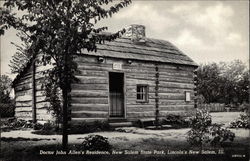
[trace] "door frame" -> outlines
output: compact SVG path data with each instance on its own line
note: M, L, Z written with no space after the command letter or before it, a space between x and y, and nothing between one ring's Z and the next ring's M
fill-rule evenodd
M108 81L108 119L126 119L127 117L126 101L126 73L122 71L107 71ZM111 110L110 107L110 83L109 84L110 80L110 73L119 73L123 74L123 95L124 99L123 100L124 116L122 117L110 117Z

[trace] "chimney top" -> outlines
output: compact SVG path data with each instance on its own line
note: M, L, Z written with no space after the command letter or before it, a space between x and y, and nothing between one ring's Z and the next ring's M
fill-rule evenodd
M138 43L144 43L146 42L145 27L146 26L142 25L133 24L131 25L130 26L126 28L126 31L125 36L129 37L133 42Z

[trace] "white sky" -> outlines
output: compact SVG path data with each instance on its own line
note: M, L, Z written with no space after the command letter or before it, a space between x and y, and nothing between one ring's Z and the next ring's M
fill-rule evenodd
M96 25L99 26L108 26L110 32L115 32L131 24L141 24L146 26L146 36L148 37L167 40L174 44L197 63L202 63L226 61L231 61L238 58L248 65L249 59L249 0L232 1L192 1L133 1L131 5L123 9L111 18L103 20ZM1 74L9 74L13 79L13 75L10 75L10 71L8 64L12 56L16 50L14 46L10 44L11 41L15 42L19 42L15 35L17 33L12 29L7 32L1 39Z

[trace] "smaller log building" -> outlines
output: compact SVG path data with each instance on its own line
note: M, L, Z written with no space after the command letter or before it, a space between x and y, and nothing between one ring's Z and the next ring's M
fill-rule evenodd
M194 99L195 93L194 74L197 64L171 43L167 41L148 38L145 35L145 27L141 25L131 25L124 36L113 41L102 44L98 44L97 52L88 52L83 49L82 54L78 54L76 61L80 72L76 76L81 82L72 84L71 99L71 110L70 119L72 124L79 123L83 121L91 122L97 120L103 121L110 120L114 122L125 121L135 121L139 119L152 119L159 115L160 118L170 114L187 115L194 110L195 103ZM16 105L15 116L19 119L43 121L53 120L52 116L47 109L48 104L40 81L44 76L40 73L44 70L44 66L40 66L31 60L24 69L14 80L13 85L15 92Z

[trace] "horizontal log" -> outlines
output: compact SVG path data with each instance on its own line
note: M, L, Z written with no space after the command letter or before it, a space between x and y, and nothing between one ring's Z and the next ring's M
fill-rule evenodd
M26 83L24 84L15 86L15 91L17 92L18 91L22 91L32 89L32 83Z
M168 83L166 82L171 82L176 83L174 82L178 83L182 83L193 84L193 82L194 84L193 79L189 79L175 78L176 77L169 78L165 77L165 78L160 77L159 80L160 83L164 82Z
M193 100L189 101L191 102L187 102L184 100L160 100L159 103L159 105L184 105L193 104Z
M167 94L169 95L163 94L165 95L159 94L159 97L161 101L166 100L185 100L185 94L183 93L179 93L177 94Z
M164 87L160 87L159 90L159 94L163 93L164 95L164 93L168 94L169 92L169 94L174 93L185 93L185 91L193 93L194 92L193 89L181 88L172 88Z
M108 98L79 98L73 97L71 101L73 103L90 104L108 104Z
M181 111L194 110L194 104L191 104L187 105L161 105L159 109L161 110L159 111Z
M15 110L16 114L18 112L32 112L32 107L30 106L24 107L20 106L22 107L16 107Z
M72 118L70 122L69 120L69 124L72 125L81 124L83 122L87 122L102 121L106 121L109 119L107 118Z
M108 84L108 78L106 77L91 77L87 76L89 77L85 76L76 76L77 79L79 79L79 83L84 84Z
M50 103L45 101L43 102L38 102L36 103L36 107L37 109L41 108L45 108L49 107Z
M109 92L105 90L106 91L102 90L79 90L73 89L71 92L71 96L74 97L97 97L101 98L106 97L104 98L108 97L109 93Z
M139 117L137 118L146 117L154 117L155 115L155 111L148 111L146 112L127 112L127 115L125 116L130 117Z
M163 87L170 88L177 88L184 89L182 88L189 89L193 89L194 88L194 84L187 84L183 83L171 82L160 82L159 87L159 88Z
M26 84L32 83L32 81L31 77L27 77L29 78L23 79L21 81L21 79L18 81L19 82L14 85L16 86L20 86Z
M85 63L77 62L78 64L78 69L80 70L84 69L82 70L96 70L98 71L103 70L107 71L105 70L109 70L113 68L112 65L113 64L99 63L100 62L94 63Z
M109 108L108 104L80 104L72 103L71 106L71 110L74 111L108 111L109 109Z
M165 72L159 71L159 75L162 76L167 76L178 77L182 77L193 78L193 73L181 72L171 72L167 71Z
M53 66L48 64L49 65L43 66L45 65L37 65L36 68L36 72L42 72L53 68Z
M72 84L72 90L76 89L83 90L108 90L108 86L105 84Z
M143 105L127 105L126 107L126 111L129 112L142 112L151 111L155 111L155 105L150 104L152 105L145 104Z
M30 111L26 112L28 111L25 111L23 112L19 111L15 113L15 116L18 117L32 117L32 112Z
M37 116L37 120L45 121L50 120L48 121L53 121L55 119L52 115L46 114L44 115L40 114L42 115L38 114Z
M72 111L71 116L73 118L107 118L108 116L108 112L98 111L75 111L77 112Z
M29 90L20 91L16 91L15 93L15 97L24 96L27 94L30 95L32 94L32 89Z
M27 94L23 96L16 96L15 99L17 101L31 101L32 99L32 95L31 94Z
M155 81L146 80L144 79L145 80L135 79L127 78L126 80L126 84L127 86L132 85L141 84L145 84L150 86L154 86L155 85Z
M16 106L20 106L18 107L22 106L26 106L24 107L28 106L32 106L32 101L16 101Z
M106 77L107 79L108 76L106 72L100 71L95 71L91 70L93 71L89 70L79 70L79 72L75 75L78 76L95 76Z
M160 117L165 117L169 115L173 115L186 116L193 116L195 111L196 110L191 110L187 111L160 111Z
M141 74L132 74L134 75L130 74L126 74L126 79L133 79L140 80L155 81L156 80L155 75L151 75Z

